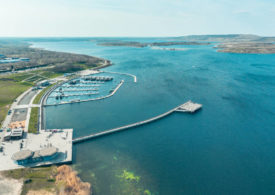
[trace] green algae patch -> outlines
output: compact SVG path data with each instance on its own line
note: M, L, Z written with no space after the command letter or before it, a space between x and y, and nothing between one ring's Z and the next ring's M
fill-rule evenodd
M117 174L117 178L119 178L118 183L113 183L115 184L111 186L112 191L116 193L114 194L129 195L155 195L149 191L149 190L145 188L140 176L135 175L134 173L125 169L120 171L119 170L119 174Z
M144 195L153 195L150 191L146 189L145 191L144 189Z
M140 176L135 176L134 173L130 172L126 170L123 170L123 172L119 177L125 180L130 181L137 182L137 184L140 180Z

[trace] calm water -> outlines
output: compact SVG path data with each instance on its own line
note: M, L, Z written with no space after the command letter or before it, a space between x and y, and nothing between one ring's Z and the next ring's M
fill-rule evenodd
M116 127L145 119L164 112L190 99L203 104L203 110L193 115L176 113L164 119L151 124L74 146L74 166L79 172L82 179L92 183L94 194L98 195L127 194L153 194L166 195L201 194L275 194L275 62L275 55L239 54L218 53L209 46L189 46L187 51L178 51L154 50L147 48L111 47L96 46L95 42L65 39L60 41L52 41L34 42L35 46L52 50L79 53L102 57L110 60L115 64L105 70L135 74L138 78L138 83L127 81L113 97L100 101L46 108L47 128L74 128L74 137L82 136L94 132ZM124 177L128 173L133 179ZM148 38L140 41L150 41Z

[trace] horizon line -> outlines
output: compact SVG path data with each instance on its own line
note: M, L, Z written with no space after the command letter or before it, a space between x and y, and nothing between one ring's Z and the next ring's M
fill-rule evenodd
M235 35L249 35L263 37L274 37L275 35L268 36L262 35L253 34L247 33L242 34L240 33L226 33L222 34L192 34L176 36L0 36L0 38L175 38L179 37L196 36L218 36Z

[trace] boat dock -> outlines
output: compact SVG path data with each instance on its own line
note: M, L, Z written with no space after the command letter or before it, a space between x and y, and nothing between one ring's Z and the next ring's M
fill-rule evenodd
M62 86L62 89L64 87L65 88L78 87L98 87L101 85L97 84L92 84L94 85L72 85L66 86Z
M116 128L107 130L97 133L92 134L85 136L73 139L73 144L79 143L82 142L96 138L107 135L111 134L128 129L143 125L156 121L165 117L177 111L184 110L184 112L186 112L193 113L202 108L202 105L200 104L194 103L191 101L189 101L179 106L164 113L146 120L142 121Z
M92 89L72 89L58 90L54 90L54 92L70 92L85 91L98 91L98 88L94 88Z
M100 93L97 92L93 92L95 93L87 93L77 94L63 95L52 95L47 98L65 97L78 96L83 96L88 95L86 96L92 95L96 95Z

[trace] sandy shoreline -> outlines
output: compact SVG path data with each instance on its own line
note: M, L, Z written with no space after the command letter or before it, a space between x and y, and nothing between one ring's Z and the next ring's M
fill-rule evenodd
M0 194L11 195L20 195L22 190L23 185L23 181L21 180L17 180L9 178L4 177L0 172Z

